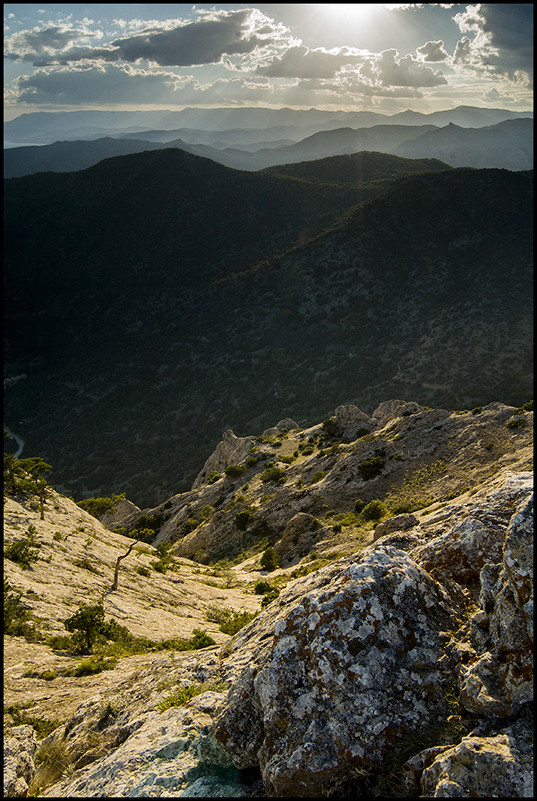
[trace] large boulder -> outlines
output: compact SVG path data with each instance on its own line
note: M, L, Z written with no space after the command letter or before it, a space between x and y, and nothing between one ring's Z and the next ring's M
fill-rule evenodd
M390 546L366 551L361 559L343 559L307 578L300 586L300 597L293 587L279 597L263 631L259 621L244 644L244 669L231 690L226 706L214 725L214 733L240 769L260 765L267 794L279 796L322 796L352 775L373 773L381 767L385 755L404 734L446 718L448 713L443 686L451 674L444 648L449 632L458 626L456 616L442 587L404 553ZM240 652L230 657L241 662Z

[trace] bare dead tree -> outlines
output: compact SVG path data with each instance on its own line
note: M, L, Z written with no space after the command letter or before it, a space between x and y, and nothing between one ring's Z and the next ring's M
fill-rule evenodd
M111 591L117 590L118 586L118 577L120 564L121 560L127 557L130 553L133 548L139 541L135 540L130 546L127 552L117 558L115 568L114 576L114 580L111 589Z

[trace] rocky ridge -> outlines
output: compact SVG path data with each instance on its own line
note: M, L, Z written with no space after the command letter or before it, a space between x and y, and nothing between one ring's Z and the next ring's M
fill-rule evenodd
M189 553L209 563L218 557L217 529L236 558L226 567L238 578L250 577L250 608L260 607L251 579L259 572L259 550L271 541L283 566L262 575L281 592L250 624L216 646L187 654L145 654L122 660L122 669L88 678L85 699L57 729L38 743L30 726L11 727L5 768L15 796L42 782L47 759L65 760L44 795L57 797L134 796L324 796L330 794L464 796L531 796L532 769L529 703L532 697L532 533L531 412L498 404L458 414L393 400L380 406L370 418L354 407L340 407L331 421L299 433L288 419L257 438L237 438L230 431L199 475L194 488L150 512L166 514L156 541L173 540L177 553ZM194 683L203 691L184 705L158 707L165 693ZM386 511L378 520L359 520L355 499L384 501ZM184 534L182 526L222 496L221 509ZM182 558L181 573L191 592L203 566ZM120 607L133 581L125 559L125 577L114 597ZM260 479L271 460L280 471L281 484ZM123 549L128 539L101 526L98 531ZM249 595L245 584L234 602L237 609ZM415 500L410 511L400 511L403 496ZM271 458L252 460L253 445ZM159 617L147 610L148 627Z

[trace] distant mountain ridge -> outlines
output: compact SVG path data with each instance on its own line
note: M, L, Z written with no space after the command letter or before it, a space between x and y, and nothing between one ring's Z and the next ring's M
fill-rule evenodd
M407 111L390 116L368 111L353 112L310 110L255 108L230 108L206 109L186 108L180 111L106 111L36 112L25 114L4 123L4 139L10 143L33 144L47 144L60 139L94 137L127 132L136 133L147 129L200 128L210 130L225 130L231 128L263 128L276 125L323 126L327 123L340 123L333 126L367 127L378 124L445 124L449 122L474 127L494 124L503 120L521 117L533 117L533 111L515 112L505 109L495 109L460 106L454 109L426 114Z
M444 169L436 162L407 162L381 154L363 154L246 174L172 148L112 158L79 173L39 174L5 182L5 362L8 376L27 375L6 391L6 422L25 442L26 452L39 453L55 467L55 480L78 497L124 491L139 505L150 505L191 484L195 467L226 428L255 431L286 413L302 424L326 414L337 403L350 401L367 410L386 397L413 397L420 403L448 408L472 408L496 398L519 406L532 393L532 175L498 170Z
M38 147L11 148L4 151L4 178L16 177L48 170L63 172L86 168L105 158L131 153L174 147L237 169L254 171L275 165L293 163L365 151L377 151L416 159L437 158L452 166L463 166L520 170L533 168L533 121L529 119L513 119L476 129L460 127L451 122L442 129L432 125L374 125L368 128L343 127L315 132L298 141L282 145L277 142L262 143L248 142L248 136L241 135L235 130L227 133L246 141L241 145L231 147L218 139L218 132L208 132L204 137L202 131L184 130L185 138L194 139L194 143L180 139L168 139L163 131L158 135L166 141L136 139L132 134L119 138L107 137L95 140L65 141ZM267 135L262 131L257 131L256 136Z

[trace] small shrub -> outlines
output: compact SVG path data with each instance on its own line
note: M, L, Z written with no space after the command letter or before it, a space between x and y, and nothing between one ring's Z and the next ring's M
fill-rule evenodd
M338 425L334 419L328 417L322 424L322 430L324 434L328 438L335 438L339 437L341 433Z
M96 674L105 670L110 670L116 667L118 660L115 658L106 658L100 655L83 660L77 667L76 667L66 673L66 675L71 675L77 677Z
M244 509L236 514L235 519L236 526L242 531L244 531L258 518L250 509Z
M523 427L527 425L526 421L524 417L514 417L506 422L506 427L509 429L514 429Z
M326 476L326 471L316 471L310 481L310 485L316 483Z
M207 475L206 480L208 484L212 484L216 482L221 476L221 474L216 470L211 470Z
M274 600L278 597L280 593L279 589L275 588L270 592L265 594L261 603L261 607L263 608L267 606Z
M531 400L522 405L522 409L525 411L533 411L533 400Z
M274 482L283 483L281 482L285 481L286 473L284 469L275 466L266 468L261 474L260 477L263 483Z
M266 548L261 557L260 563L262 568L266 570L271 571L279 567L280 563L280 558L272 546Z
M385 505L380 500L376 499L366 505L362 511L361 510L361 515L364 520L379 520L383 515L387 514L387 509Z
M63 538L61 533L59 532L54 532L53 536L53 540L57 541L61 541Z
M146 577L150 577L151 573L150 569L144 566L139 566L136 568L136 572L141 575Z
M246 470L246 466L239 464L233 464L227 466L224 471L225 475L233 478L240 477Z
M375 456L363 462L359 467L359 471L363 479L366 480L372 479L381 473L384 467L384 459L380 456Z
M261 595L270 592L275 589L271 583L265 580L261 580L255 584L254 590L255 594Z
M90 651L104 624L104 606L100 603L92 606L82 604L76 613L72 616L64 621L64 625L67 630L74 633L84 647Z

